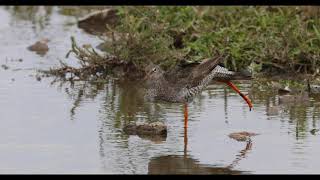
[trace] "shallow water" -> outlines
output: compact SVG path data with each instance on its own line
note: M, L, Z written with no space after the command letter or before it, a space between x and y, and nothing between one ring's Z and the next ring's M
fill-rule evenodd
M59 65L59 60L65 60L71 64L76 65L75 57L64 58L70 47L70 36L74 36L80 44L92 43L94 47L102 41L95 36L87 34L76 26L77 16L67 15L62 7L40 7L28 9L1 6L0 11L0 55L0 65L6 64L10 69L0 68L0 117L2 125L0 127L0 173L120 173L131 174L176 173L180 174L205 173L249 174L264 173L319 173L320 157L318 153L320 147L318 131L310 134L310 130L319 128L319 100L312 99L306 103L300 103L285 105L280 104L276 93L261 90L255 81L238 83L244 93L249 93L255 108L250 112L244 101L227 87L221 84L212 84L189 105L189 127L186 133L183 127L183 104L177 104L144 102L139 93L140 91L131 83L111 78L99 83L80 82L73 85L52 83L53 78L42 78L40 82L35 78L37 69L44 69ZM147 139L136 136L129 136L122 132L123 125L130 121L161 121L168 125L168 136L164 139ZM42 38L50 38L48 54L41 56L27 50L27 46ZM252 138L251 144L230 139L227 134L239 131L248 131L260 134Z

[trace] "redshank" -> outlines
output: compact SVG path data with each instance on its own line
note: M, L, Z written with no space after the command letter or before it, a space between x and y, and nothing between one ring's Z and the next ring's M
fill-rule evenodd
M253 106L249 98L242 93L240 91L231 81L237 77L238 73L231 71L218 64L225 58L220 55L219 56L206 60L201 63L194 63L185 67L177 67L170 71L166 72L157 65L151 64L146 69L145 83L146 82L148 88L146 93L145 98L150 101L163 101L177 103L184 103L184 124L187 129L188 117L188 103L191 102L194 97L199 94L204 90L211 80L214 80L225 83L229 86L241 96L246 102L251 110Z

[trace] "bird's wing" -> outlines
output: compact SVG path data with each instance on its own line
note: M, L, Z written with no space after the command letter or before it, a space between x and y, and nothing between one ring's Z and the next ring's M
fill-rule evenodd
M200 64L193 68L189 75L188 80L189 83L188 84L189 87L194 87L199 85L199 81L200 82L212 72L219 63L221 63L224 58L222 55L219 55L215 57L204 61Z
M204 60L200 64L199 62L195 62L191 63L178 65L173 68L165 73L165 78L169 83L174 85L177 88L181 88L186 87L188 88L197 86L204 78L210 74L213 69L224 59L222 55L218 55L214 57L213 58Z
M169 83L175 85L173 86L177 88L181 88L183 87L190 82L188 82L189 80L190 72L192 72L195 67L201 63L197 62L194 62L192 63L184 64L180 64L169 70L164 74L165 76L165 78Z

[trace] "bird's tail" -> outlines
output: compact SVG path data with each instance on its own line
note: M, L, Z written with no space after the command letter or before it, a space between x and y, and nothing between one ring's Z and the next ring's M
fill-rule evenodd
M249 72L242 71L236 72L230 71L226 68L222 66L218 65L217 65L214 70L215 75L213 79L218 81L222 81L239 80L249 80L253 78Z

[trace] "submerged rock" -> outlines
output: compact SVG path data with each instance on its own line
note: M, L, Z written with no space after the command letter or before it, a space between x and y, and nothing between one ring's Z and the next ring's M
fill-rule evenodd
M47 52L48 50L49 52L49 48L47 44L50 41L47 39L43 39L39 41L38 41L34 44L28 47L27 49L31 51L35 51L37 54L42 55L46 54Z
M118 21L117 10L115 9L103 9L105 10L97 11L93 12L82 18L78 21L78 27L84 30L88 33L96 35L100 35L106 32L106 25L115 25Z
M124 126L123 130L126 134L131 135L137 135L141 138L143 139L147 139L157 143L161 142L166 140L167 134L167 126L161 122L154 122L152 123L144 123L140 124L132 123L129 124Z
M124 132L125 132L130 135L166 135L167 133L167 126L161 122L154 122L152 123L143 123L141 124L131 123L127 125L123 128Z
M238 132L232 133L228 135L231 139L233 139L237 141L245 141L250 140L250 137L258 135L257 133L248 132L244 131L240 132Z

